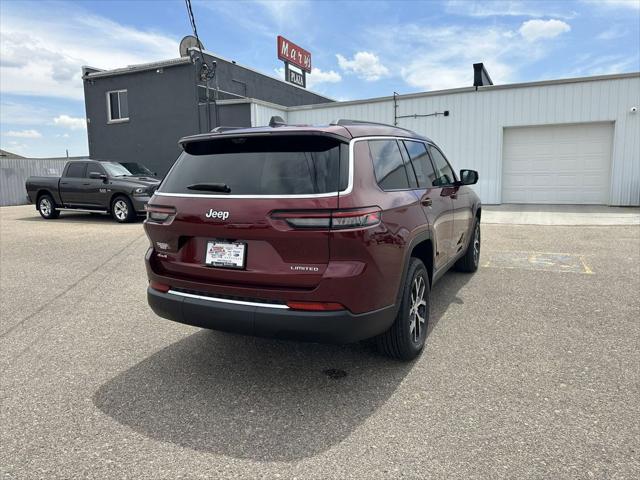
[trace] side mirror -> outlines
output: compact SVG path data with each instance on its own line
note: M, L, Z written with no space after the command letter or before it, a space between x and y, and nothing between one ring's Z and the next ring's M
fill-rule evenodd
M478 172L474 170L462 169L460 172L460 178L459 185L472 185L478 183Z
M90 172L89 174L89 178L94 179L101 179L104 181L108 180L107 179L107 176L104 174L97 172Z

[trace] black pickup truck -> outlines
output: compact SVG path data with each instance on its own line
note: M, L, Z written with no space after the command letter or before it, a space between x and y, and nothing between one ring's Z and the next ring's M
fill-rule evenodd
M123 223L132 221L145 212L145 206L161 181L153 175L144 175L144 172L152 172L137 163L137 169L128 164L111 161L83 160L82 161L70 161L65 166L62 177L29 177L26 181L27 195L31 203L35 203L37 209L43 218L48 219L58 218L61 210L76 210L100 213L110 213L116 221Z

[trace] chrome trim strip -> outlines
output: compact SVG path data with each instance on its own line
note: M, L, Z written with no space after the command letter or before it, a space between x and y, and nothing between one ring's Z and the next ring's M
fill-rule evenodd
M161 192L157 190L153 194L158 196L190 198L247 199L291 199L322 198L333 197L337 195L341 196L350 194L353 191L355 162L354 159L354 148L356 142L375 139L380 140L390 139L401 140L426 141L415 137L374 135L370 136L353 138L349 142L349 173L348 186L344 191L315 194L283 195L226 195L204 194L172 193ZM176 167L177 163L176 161L165 178L171 174L171 170Z
M333 197L338 195L338 192L333 192L318 194L270 195L225 195L203 194L172 193L161 192L156 191L154 195L168 197L195 198L206 198L229 199L285 199L290 198L294 199L309 198Z
M294 199L325 198L346 195L351 193L353 189L354 169L354 165L353 144L360 138L350 140L349 145L349 176L347 188L339 192L332 192L316 194L303 194L281 195L226 195L204 194L172 193L163 192L156 190L153 195L168 197L196 198L243 199ZM167 174L165 178L171 174L171 170L178 164L175 162L171 169Z
M272 304L264 303L243 301L226 299L199 295L187 293L171 290L170 289L167 293L188 298L191 298L215 302L249 306L261 307L277 309L290 309L287 305Z
M65 211L75 211L80 212L97 213L104 214L108 212L104 209L92 209L74 208L60 207L55 208L58 210Z

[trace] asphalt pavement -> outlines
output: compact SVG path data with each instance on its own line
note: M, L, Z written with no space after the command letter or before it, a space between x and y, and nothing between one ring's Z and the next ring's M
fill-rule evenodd
M596 478L639 479L640 473L640 226L557 226L484 224L481 268L473 275L450 272L433 288L430 332L424 354L415 362L404 364L381 357L367 344L337 346L259 339L201 330L160 319L147 307L143 255L149 245L140 223L120 225L106 217L64 213L58 220L44 221L31 206L0 208L0 474L3 479L61 478L130 479L223 478L373 479L402 478Z

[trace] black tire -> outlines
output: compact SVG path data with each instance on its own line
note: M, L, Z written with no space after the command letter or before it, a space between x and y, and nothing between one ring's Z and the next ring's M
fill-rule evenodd
M132 203L130 199L124 195L120 195L113 198L111 205L111 214L114 219L115 220L120 223L126 223L134 221L137 217L137 215L135 211Z
M388 331L376 337L376 343L380 352L390 357L405 361L411 360L419 356L425 344L429 320L430 300L430 287L428 273L422 261L412 256L404 283L400 307L394 322ZM420 302L413 302L414 291L422 289L421 299L425 302L419 306L417 312L422 314L423 322L419 321L413 311L415 304Z
M455 267L456 270L461 272L472 273L477 271L479 265L480 249L481 244L480 225L479 219L476 216L474 223L471 237L465 254L456 262Z
M42 194L38 199L38 210L41 216L46 219L54 219L59 217L60 211L55 208L55 203L53 197L49 194Z

